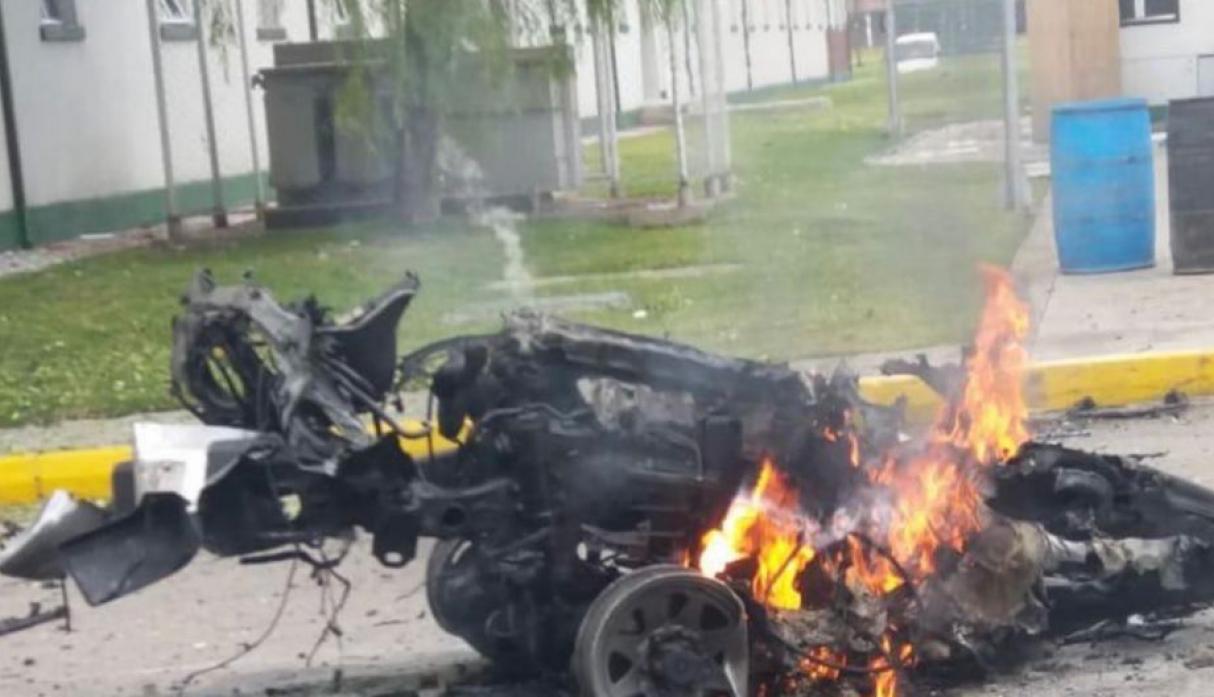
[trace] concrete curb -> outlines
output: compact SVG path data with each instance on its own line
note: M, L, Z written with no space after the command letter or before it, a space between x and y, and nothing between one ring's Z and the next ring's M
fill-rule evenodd
M1044 412L1067 409L1087 397L1103 407L1162 400L1169 392L1176 390L1193 397L1214 395L1214 349L1110 356L1038 362L1030 366L1025 377L1026 400L1033 411ZM899 397L905 397L908 417L913 423L926 423L933 417L941 402L939 396L915 377L872 377L861 379L861 394L870 401L881 404L893 404Z
M1111 356L1043 362L1031 365L1024 380L1029 407L1036 411L1053 411L1065 409L1088 397L1103 407L1162 400L1169 391L1178 390L1191 397L1214 395L1214 349L1193 351ZM56 489L64 489L82 497L93 499L108 499L111 472L116 463L131 459L131 449L127 445L0 456L0 504L28 503L43 499ZM941 399L916 377L877 377L861 378L861 393L869 401L890 405L905 396L908 417L913 423L929 423L941 403ZM425 457L427 447L424 440L409 440L404 448L414 457ZM456 447L452 442L436 440L436 450L441 451ZM421 429L421 423L412 423L409 430Z

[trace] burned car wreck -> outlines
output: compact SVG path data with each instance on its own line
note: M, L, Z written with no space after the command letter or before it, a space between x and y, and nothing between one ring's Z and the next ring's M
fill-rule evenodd
M0 551L0 573L30 578L71 577L91 605L118 600L181 569L202 550L255 563L297 559L324 566L324 540L367 533L376 560L395 569L416 559L421 538L437 539L426 561L426 592L434 619L509 674L568 674L582 694L630 697L638 695L867 694L890 697L999 667L1020 642L1071 636L1135 616L1170 616L1214 601L1214 493L1120 457L1085 453L1030 441L1019 384L1021 322L1006 278L990 275L991 298L965 367L924 376L947 400L924 438L908 438L900 409L868 404L852 375L810 376L779 365L716 356L672 342L601 329L523 311L507 317L500 332L445 340L398 358L397 327L421 285L411 275L346 318L335 318L313 298L286 305L252 282L219 287L206 272L198 274L173 325L172 390L203 426L138 426L134 461L117 467L109 510L56 496L40 521ZM421 390L427 395L424 420L404 420L401 395Z
M527 313L511 316L499 334L444 341L397 360L397 324L419 288L409 276L345 322L334 322L313 299L285 307L255 284L219 287L203 272L188 292L173 328L173 392L208 428L157 427L136 441L165 440L165 447L135 445L138 457L115 472L114 510L104 523L57 539L57 559L93 605L118 599L178 570L202 548L219 555L246 557L285 547L306 549L359 527L371 535L373 555L386 566L399 567L414 559L419 537L440 538L427 574L434 618L485 655L523 672L566 667L574 644L590 604L628 570L659 566L666 584L702 586L709 579L679 566L702 531L711 527L765 452L791 461L813 461L807 450L837 446L821 439L822 429L840 428L851 403L839 397L820 399L827 382L808 380L784 367L718 357L671 343L601 330ZM741 607L730 594L699 590L719 646L738 656L736 665L714 670L724 692L746 693L745 629ZM395 396L411 381L429 380L434 427L409 428L390 413ZM841 491L841 479L853 476L843 457L838 471L805 473ZM206 455L191 464L171 451L191 448ZM401 446L408 441L426 454L416 462ZM672 652L686 639L669 636Z

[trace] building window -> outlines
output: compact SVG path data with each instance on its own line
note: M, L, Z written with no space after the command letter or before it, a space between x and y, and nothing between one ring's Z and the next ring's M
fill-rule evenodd
M159 27L161 39L165 41L191 41L198 39L198 31L194 23L189 0L159 0Z
M50 42L63 41L82 41L85 37L85 31L78 18L75 0L41 0L40 29L41 40Z
M1129 25L1163 23L1174 23L1180 20L1179 0L1119 0L1121 25Z
M287 33L282 21L283 0L259 0L258 7L259 19L257 29L257 39L264 41L280 41L288 39Z

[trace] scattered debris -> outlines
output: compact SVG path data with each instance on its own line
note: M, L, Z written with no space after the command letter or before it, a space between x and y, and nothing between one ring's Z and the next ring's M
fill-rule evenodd
M1066 413L1067 417L1074 419L1118 419L1123 420L1130 419L1157 418L1163 416L1178 416L1186 411L1190 405L1187 395L1173 389L1166 394L1162 404L1137 407L1125 407L1119 408L1101 407L1090 397L1083 399Z
M69 615L67 605L61 606L48 611L42 610L41 603L30 603L29 613L23 617L0 619L0 636L16 632L61 619L67 620Z
M445 340L397 358L397 324L421 286L412 275L340 321L313 298L284 306L253 282L220 288L206 272L197 277L173 326L173 392L205 426L137 430L136 458L118 479L114 506L47 548L50 530L79 504L61 498L1 560L22 559L16 575L71 576L92 605L113 601L177 571L203 549L251 564L287 561L308 566L326 594L323 640L342 638L338 615L350 588L322 541L349 542L359 528L371 536L373 557L391 569L411 562L421 536L439 538L427 562L425 590L433 619L495 663L493 683L461 687L452 694L566 694L577 690L607 697L661 694L906 696L917 684L944 685L1017 663L1042 641L1093 641L1119 635L1159 641L1175 628L1174 619L1214 600L1214 493L1126 458L1088 453L1032 441L1021 387L1027 315L1005 273L987 269L988 305L962 367L933 368L925 361L886 364L885 371L919 375L947 399L924 439L907 438L899 410L864 403L850 374L804 375L782 366L711 355L676 343L577 324L530 312L511 314L498 333ZM407 427L389 409L406 384L429 386L430 410L423 428ZM148 443L156 437L179 446L176 452Z

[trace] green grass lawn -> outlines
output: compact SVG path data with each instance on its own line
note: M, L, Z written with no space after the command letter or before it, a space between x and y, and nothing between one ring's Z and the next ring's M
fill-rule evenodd
M702 225L675 229L637 230L596 222L540 221L521 226L526 260L532 276L585 275L725 262L740 266L736 272L681 279L589 279L539 288L541 296L621 290L632 298L632 308L574 314L577 319L694 342L706 348L777 359L851 351L910 348L965 339L980 301L976 262L1008 263L1028 223L1000 210L998 165L951 165L926 168L879 168L863 165L863 157L886 148L884 88L879 66L871 61L851 82L825 87L772 90L775 99L826 94L834 109L738 113L732 120L736 196ZM418 230L381 223L277 234L231 244L185 249L145 249L72 263L34 274L0 280L0 426L173 407L166 386L170 322L180 293L196 268L210 267L221 280L234 282L249 268L282 299L313 292L336 309L354 304L411 269L421 274L424 290L403 324L403 349L445 336L486 329L496 323L452 324L444 317L475 302L501 299L488 284L501 278L503 251L490 232L456 221ZM902 86L908 126L912 131L955 120L998 117L998 61L988 56L949 60L937 71L908 76ZM663 132L621 141L622 167L628 193L657 195L672 191L672 136Z
M864 157L888 147L882 65L870 59L850 82L812 89L784 87L764 91L766 99L789 99L823 93L834 102L834 109L734 113L732 118L736 197L701 226L666 230L636 230L602 224L539 223L528 226L525 238L528 261L536 275L560 275L721 262L742 264L742 272L673 281L596 280L544 290L550 294L625 289L648 316L637 320L631 310L588 313L582 318L619 328L671 336L717 350L776 359L848 352L907 348L963 340L971 330L981 295L975 269L979 261L1008 264L1030 221L1000 210L1000 168L996 163L893 168L863 166ZM997 56L948 58L939 70L903 76L900 89L909 133L950 122L999 118L1002 97ZM644 195L673 193L673 135L662 132L621 140L622 173L628 192Z

